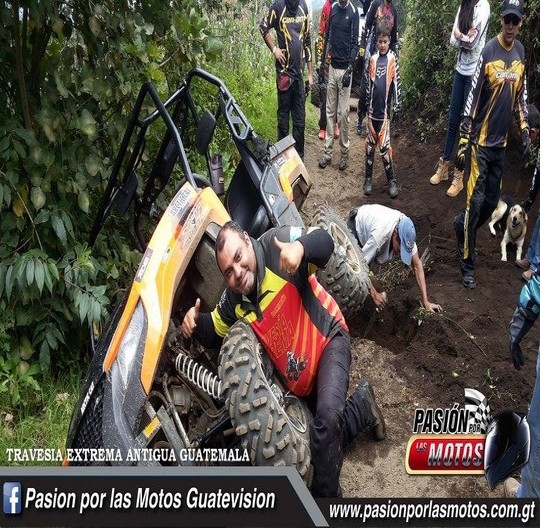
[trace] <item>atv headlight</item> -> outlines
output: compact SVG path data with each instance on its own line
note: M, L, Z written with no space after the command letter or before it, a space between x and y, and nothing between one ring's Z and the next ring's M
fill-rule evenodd
M126 389L128 384L128 379L138 352L144 344L146 332L146 323L145 312L141 302L139 301L134 311L130 322L126 330L120 346L116 361L122 382L123 388Z

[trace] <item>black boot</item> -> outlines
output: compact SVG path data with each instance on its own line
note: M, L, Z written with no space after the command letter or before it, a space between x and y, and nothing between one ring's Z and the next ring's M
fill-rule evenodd
M346 401L344 413L343 440L343 445L346 446L351 443L358 434L370 429L373 435L376 440L384 440L386 437L386 426L382 412L376 402L372 387L366 380L361 380L358 385L355 391Z
M366 155L365 164L365 177L363 189L364 195L369 196L372 192L372 184L373 162L373 158Z

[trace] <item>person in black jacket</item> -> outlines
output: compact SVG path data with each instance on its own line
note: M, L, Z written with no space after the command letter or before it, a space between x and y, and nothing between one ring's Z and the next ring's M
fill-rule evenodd
M326 45L321 56L322 60L319 71L326 67L325 58L330 54L330 63L328 69L328 78L326 102L326 116L327 120L325 146L323 155L319 161L319 167L324 168L331 164L334 139L333 133L336 122L339 127L339 142L341 154L339 165L339 170L345 170L348 164L349 150L350 145L348 120L349 112L349 104L352 76L352 69L358 50L358 34L359 14L357 8L348 0L339 0L332 5L325 37Z

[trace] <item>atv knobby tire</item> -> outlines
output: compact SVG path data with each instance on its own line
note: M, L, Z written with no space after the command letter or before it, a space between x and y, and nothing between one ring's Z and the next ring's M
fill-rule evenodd
M335 299L346 319L350 318L360 310L369 292L370 284L369 269L355 236L349 230L345 221L331 208L322 205L316 212L313 218L312 225L322 228L328 232L333 238L335 247L332 255L325 268L317 270L317 278L321 284Z
M251 462L257 466L294 466L309 487L312 476L309 431L310 412L304 402L296 397L292 397L292 404L282 407L271 387L275 381L267 379L263 367L261 354L265 354L264 350L250 326L244 320L239 320L231 328L222 345L220 356L219 375L223 382L223 396L237 436L241 439L242 446L248 451Z

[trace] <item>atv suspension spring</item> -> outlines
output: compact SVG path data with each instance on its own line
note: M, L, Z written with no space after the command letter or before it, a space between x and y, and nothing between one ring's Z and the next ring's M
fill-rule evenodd
M175 366L178 372L187 377L189 381L204 391L216 400L222 400L222 381L214 374L206 368L181 352L179 352L175 360Z

